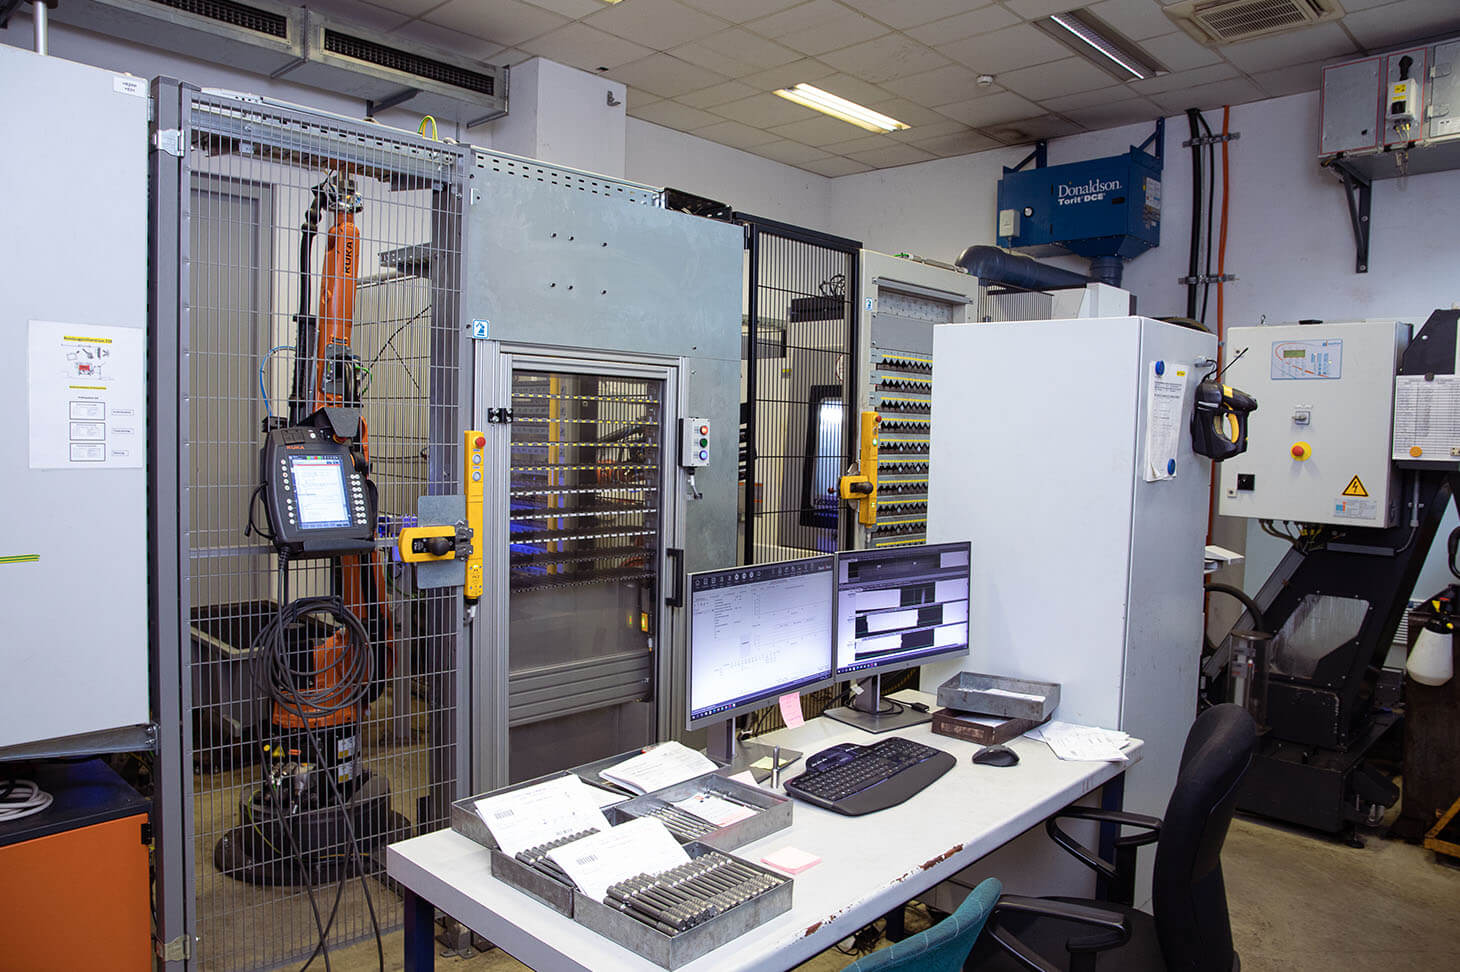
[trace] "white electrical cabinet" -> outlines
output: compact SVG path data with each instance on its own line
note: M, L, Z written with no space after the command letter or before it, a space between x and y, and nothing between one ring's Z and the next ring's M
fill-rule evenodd
M929 542L968 538L973 546L970 655L924 668L921 685L929 692L956 671L965 670L1059 682L1062 696L1055 719L1124 730L1146 741L1145 758L1126 775L1125 808L1160 815L1170 795L1187 731L1194 718L1202 634L1203 560L1211 464L1193 453L1188 426L1196 388L1216 354L1216 339L1208 333L1140 317L955 325L934 329L934 358L939 371L954 378L933 386L934 413L958 418L940 422L931 444ZM1002 873L1036 874L1046 838L1041 832ZM1149 857L1137 901L1149 895Z
M1227 331L1227 368L1222 381L1255 397L1259 407L1249 415L1248 451L1221 464L1219 511L1222 515L1358 527L1392 527L1398 506L1391 458L1394 379L1398 359L1410 338L1410 324L1388 320L1234 327Z
M7 239L7 283L0 291L0 398L7 420L0 425L0 481L10 518L0 545L0 603L5 618L0 650L0 748L148 722L146 387L148 86L140 79L0 45L0 126L13 148L0 154L0 183L8 187L0 215L0 237ZM83 142L71 150L45 151L35 135L58 127L82 134Z

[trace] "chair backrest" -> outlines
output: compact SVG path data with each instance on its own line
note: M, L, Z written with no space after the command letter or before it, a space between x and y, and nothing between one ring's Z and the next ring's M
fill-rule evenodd
M1170 972L1231 972L1234 958L1228 909L1219 856L1233 816L1239 783L1251 762L1257 743L1256 725L1244 707L1222 703L1199 714L1187 737L1175 785L1164 817L1154 865L1153 886L1153 911L1162 952Z
M862 958L846 967L845 972L888 972L892 970L917 970L921 972L960 972L1002 891L1002 884L996 878L987 878L974 889L954 913L930 928Z

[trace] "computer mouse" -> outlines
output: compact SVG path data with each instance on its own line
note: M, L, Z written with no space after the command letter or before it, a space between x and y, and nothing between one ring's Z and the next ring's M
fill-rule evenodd
M820 772L831 769L849 762L867 747L857 744L847 743L827 748L807 758L806 763L806 772L811 773Z
M976 764L1000 767L1009 767L1017 764L1019 760L1017 753L1003 745L985 746L973 755L972 762Z

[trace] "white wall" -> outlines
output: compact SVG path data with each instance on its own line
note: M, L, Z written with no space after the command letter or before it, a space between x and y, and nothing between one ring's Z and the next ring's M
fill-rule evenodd
M829 223L830 191L835 180L726 146L630 117L628 121L628 155L626 177L651 185L671 187L725 202L735 209L759 216L817 229L826 229Z
M507 118L468 130L443 125L441 136L516 153L529 135L542 151L542 159L658 186L669 186L724 201L742 211L819 229L829 226L831 179L716 143L624 116L622 108L608 109L603 92L615 87L618 101L625 101L620 84L550 62L540 62L547 105L561 109L566 102L581 101L585 119L593 108L593 123L585 127L538 118L541 98L533 98L532 112L514 102ZM363 116L364 106L359 100L79 30L52 21L50 39L52 55L146 78L165 75L199 85L260 94L353 117ZM0 30L0 43L29 49L34 41L29 16L17 11L8 29ZM414 132L421 113L398 107L379 114L378 121ZM597 123L610 119L621 124L616 134ZM512 97L517 96L516 84L526 67L514 69ZM557 112L560 120L573 112L571 108ZM516 130L525 124L531 130L525 134ZM573 89L561 98L564 84Z
M509 115L491 123L493 146L504 151L614 177L624 178L626 153L625 86L606 78L540 58L534 58L511 68Z
M1335 178L1317 166L1318 94L1309 93L1233 107L1231 128L1242 136L1230 146L1231 186L1226 270L1240 278L1226 287L1226 324L1395 316L1421 324L1431 311L1460 301L1460 238L1453 229L1460 211L1460 170L1374 183L1370 273L1354 274L1354 248L1343 191ZM1025 150L1003 149L831 180L831 232L863 240L867 247L890 252L907 251L951 261L969 244L995 242L996 186L1004 165L1015 165ZM1184 115L1166 121L1162 245L1126 265L1125 286L1137 294L1141 313L1157 316L1185 313L1185 290L1175 280L1185 274L1192 199L1190 153L1179 144L1189 136ZM1048 147L1051 165L1121 153L1149 135L1150 125L1136 125L1053 140ZM1243 583L1252 592L1259 588L1286 549L1253 523L1247 531L1248 566ZM1449 577L1441 550L1433 550L1416 588L1421 595L1443 586ZM1458 524L1453 510L1439 529L1441 540ZM1050 260L1083 270L1083 260ZM1207 119L1219 130L1221 113L1212 112Z
M1460 211L1460 171L1375 183L1371 273L1355 275L1353 244L1342 189L1316 162L1318 95L1307 93L1232 108L1232 130L1242 134L1231 146L1231 195L1227 271L1241 278L1226 288L1226 323L1237 324L1316 318L1333 319L1391 315L1423 316L1460 299L1460 274L1453 269L1460 246L1452 226ZM967 156L832 179L831 231L863 240L867 247L892 252L907 250L950 261L968 244L995 242L995 190L1002 166L1017 163L1025 149L999 149ZM1188 135L1184 116L1166 121L1162 245L1126 265L1125 285L1137 293L1144 313L1165 314L1185 312L1185 295L1176 278L1185 274L1191 203L1190 153L1179 145ZM1051 165L1120 153L1149 135L1150 125L1135 125L1058 139L1049 144ZM1219 128L1220 112L1210 112L1207 119Z

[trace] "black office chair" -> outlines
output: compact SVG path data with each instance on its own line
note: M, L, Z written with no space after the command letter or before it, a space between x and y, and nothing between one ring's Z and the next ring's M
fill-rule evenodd
M1251 762L1257 739L1255 723L1241 706L1223 703L1200 714L1188 734L1177 777L1164 819L1090 807L1069 807L1048 821L1047 830L1054 840L1097 873L1116 901L1003 895L965 968L982 972L1094 972L1097 968L1127 972L1236 972L1241 968L1234 947L1219 856L1234 812L1238 784ZM1100 821L1142 829L1141 833L1118 837L1113 865L1072 838L1056 824L1060 817ZM1151 916L1132 908L1136 848L1156 842Z

